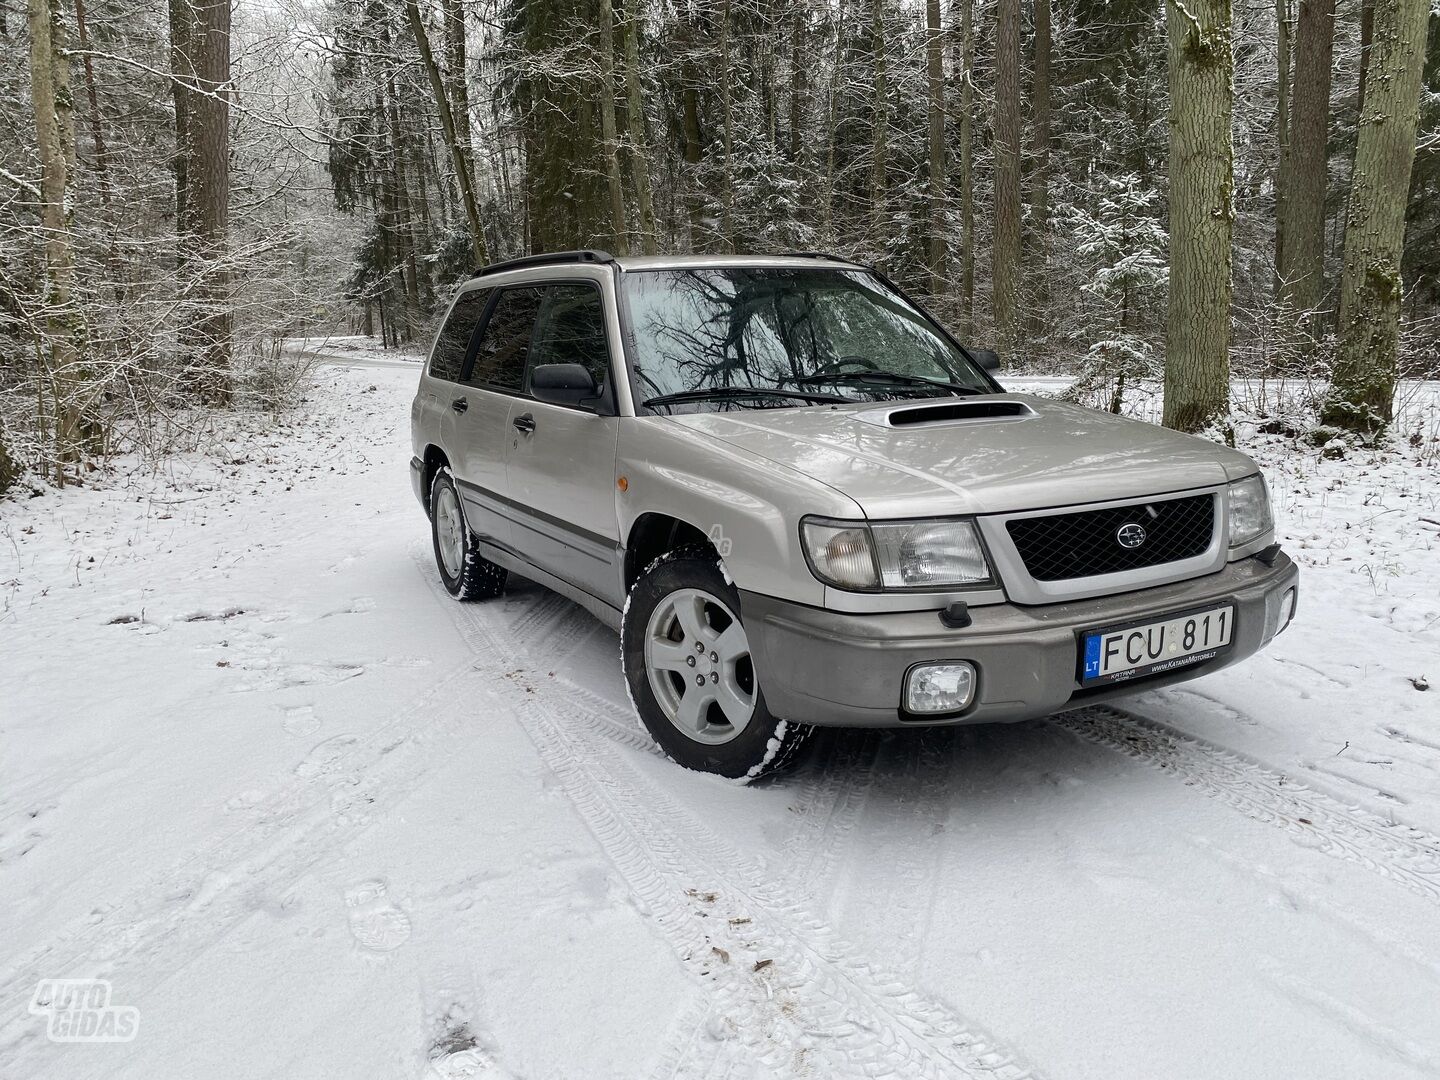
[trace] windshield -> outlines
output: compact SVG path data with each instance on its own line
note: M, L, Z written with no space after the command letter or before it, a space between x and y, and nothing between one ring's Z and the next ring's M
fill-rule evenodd
M715 390L714 399L653 405L670 410L791 407L827 400L873 400L994 391L986 377L913 306L869 272L823 268L699 268L626 272L620 279L628 307L637 402L680 393L698 397ZM737 389L763 391L749 398L736 393Z

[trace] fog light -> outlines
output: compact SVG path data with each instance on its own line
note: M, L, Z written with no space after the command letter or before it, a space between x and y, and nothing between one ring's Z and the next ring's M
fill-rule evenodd
M1277 635L1285 630L1293 619L1297 605L1297 595L1294 587L1286 590L1281 601L1279 623L1276 633Z
M913 667L906 678L905 709L908 713L923 715L952 713L962 710L969 705L974 695L976 679L975 668L970 662L956 661Z

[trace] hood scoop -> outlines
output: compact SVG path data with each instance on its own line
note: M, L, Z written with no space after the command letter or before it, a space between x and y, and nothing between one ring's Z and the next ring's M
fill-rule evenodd
M863 413L857 418L895 428L940 424L1021 419L1038 415L1024 402L1009 400L952 400Z

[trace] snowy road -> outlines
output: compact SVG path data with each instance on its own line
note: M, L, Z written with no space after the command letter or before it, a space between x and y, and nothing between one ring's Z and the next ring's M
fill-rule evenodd
M1440 1076L1440 695L1411 683L1440 667L1440 497L1435 464L1277 457L1271 474L1288 546L1305 564L1301 621L1257 659L1191 684L1036 723L1006 727L823 735L795 773L746 789L680 770L656 755L625 702L614 635L575 606L522 581L500 602L457 606L440 592L406 471L412 367L322 368L307 422L255 427L169 471L0 507L0 939L0 1077L473 1077L493 1078L990 1077L1340 1080ZM41 978L108 978L115 1004L139 1008L139 1035L128 1044L56 1044L28 1006Z

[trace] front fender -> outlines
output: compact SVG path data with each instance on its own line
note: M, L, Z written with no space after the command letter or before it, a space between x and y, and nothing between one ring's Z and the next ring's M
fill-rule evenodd
M719 552L725 569L738 588L817 607L824 604L824 587L810 572L800 545L798 522L804 514L859 519L864 516L858 504L842 493L790 467L714 439L661 417L637 417L623 423L618 446L618 475L625 479L624 491L617 491L617 513L622 537L628 537L636 521L645 514L660 514L683 521L707 536Z

